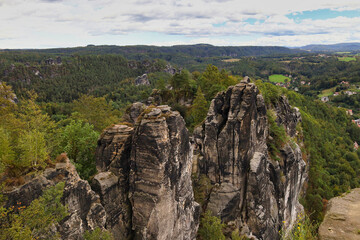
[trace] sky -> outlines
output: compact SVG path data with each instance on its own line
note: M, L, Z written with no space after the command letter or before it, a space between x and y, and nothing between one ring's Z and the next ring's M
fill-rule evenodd
M168 46L182 44L190 44L205 43L220 46L284 46L293 47L311 44L330 44L344 42L360 42L360 0L354 0L180 0L48 0L0 0L0 49L29 48L48 48L85 46L90 44L99 45L147 45Z

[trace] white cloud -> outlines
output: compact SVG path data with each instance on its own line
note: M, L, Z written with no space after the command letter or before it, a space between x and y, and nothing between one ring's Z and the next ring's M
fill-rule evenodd
M120 40L112 44L122 44L121 36L129 35L141 32L154 32L179 36L179 40L174 42L184 42L184 36L190 37L185 41L206 41L210 43L221 45L230 45L223 39L229 39L230 36L237 37L241 40L243 36L259 36L258 40L252 44L271 45L302 45L313 41L326 42L360 41L359 31L360 19L340 17L326 20L305 20L297 24L285 16L290 13L327 8L342 10L360 9L360 2L352 0L333 1L327 0L304 0L295 2L290 0L254 0L250 1L246 0L152 0L122 0L118 1L112 0L0 0L0 48L17 47L38 47L59 44L58 46L70 46L96 40L101 36L104 40L113 38L108 36L119 36ZM248 18L263 20L252 24L245 22ZM153 39L154 44L165 42L161 39ZM142 44L141 39L135 39L134 44ZM214 27L213 24L221 24L227 23L220 27Z

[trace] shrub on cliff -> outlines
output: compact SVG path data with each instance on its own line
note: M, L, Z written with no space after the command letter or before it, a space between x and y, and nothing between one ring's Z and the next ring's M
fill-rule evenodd
M60 239L60 237L54 230L55 225L68 215L66 207L62 205L60 201L63 194L64 182L61 182L45 191L41 197L32 201L28 207L20 205L21 203L8 209L4 208L0 208L0 240L11 239L16 240L50 239L48 240L56 239Z
M222 228L223 230L225 224L222 224L220 219L216 217L211 215L211 214L208 210L204 215L201 220L200 229L199 227L198 233L200 237L200 239L205 240L225 240L225 237L222 231Z
M267 113L268 120L269 126L269 137L268 135L267 143L271 157L274 159L278 159L277 155L281 153L280 152L279 149L284 145L287 140L287 137L286 132L283 126L280 126L275 122L276 116L273 110L268 110Z
M112 235L109 231L103 230L102 230L98 227L97 227L92 231L86 231L84 234L84 240L112 240L114 239Z

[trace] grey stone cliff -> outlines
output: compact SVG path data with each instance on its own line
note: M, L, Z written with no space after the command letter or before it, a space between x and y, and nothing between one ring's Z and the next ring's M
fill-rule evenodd
M134 128L123 125L116 125L104 132L98 143L97 158L98 170L103 171L95 176L93 186L99 194L108 216L106 228L113 232L117 239L121 239L129 237L136 239L195 239L198 226L200 206L194 201L191 179L192 153L188 132L184 121L178 112L172 112L168 106L148 107L138 118Z
M268 129L267 110L262 96L255 85L246 78L240 83L230 87L225 92L221 92L213 99L204 124L194 131L194 139L196 150L194 156L197 166L197 174L205 174L211 181L214 186L204 207L225 222L236 226L241 233L259 239L279 239L278 231L283 227L288 230L296 220L297 213L304 211L298 201L303 184L306 178L306 166L299 147L295 142L286 144L280 150L279 161L271 159L268 153L267 140L269 133ZM291 107L283 96L275 107L278 123L285 127L290 138L296 135L296 125L301 119L298 110Z

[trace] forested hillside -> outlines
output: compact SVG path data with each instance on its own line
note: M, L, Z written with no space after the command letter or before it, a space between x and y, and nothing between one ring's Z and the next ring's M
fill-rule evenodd
M98 55L115 54L123 56L130 60L142 61L145 60L161 59L171 63L192 70L199 70L199 67L205 68L207 64L211 64L215 61L221 64L221 59L226 58L237 58L249 56L289 55L288 54L304 53L302 50L290 49L289 48L273 46L269 47L251 46L235 47L222 47L205 44L198 44L196 45L182 45L167 47L145 46L111 46L107 45L101 46L88 45L87 47L65 48L37 50L0 50L0 52L14 52L42 54L54 56L90 55Z

